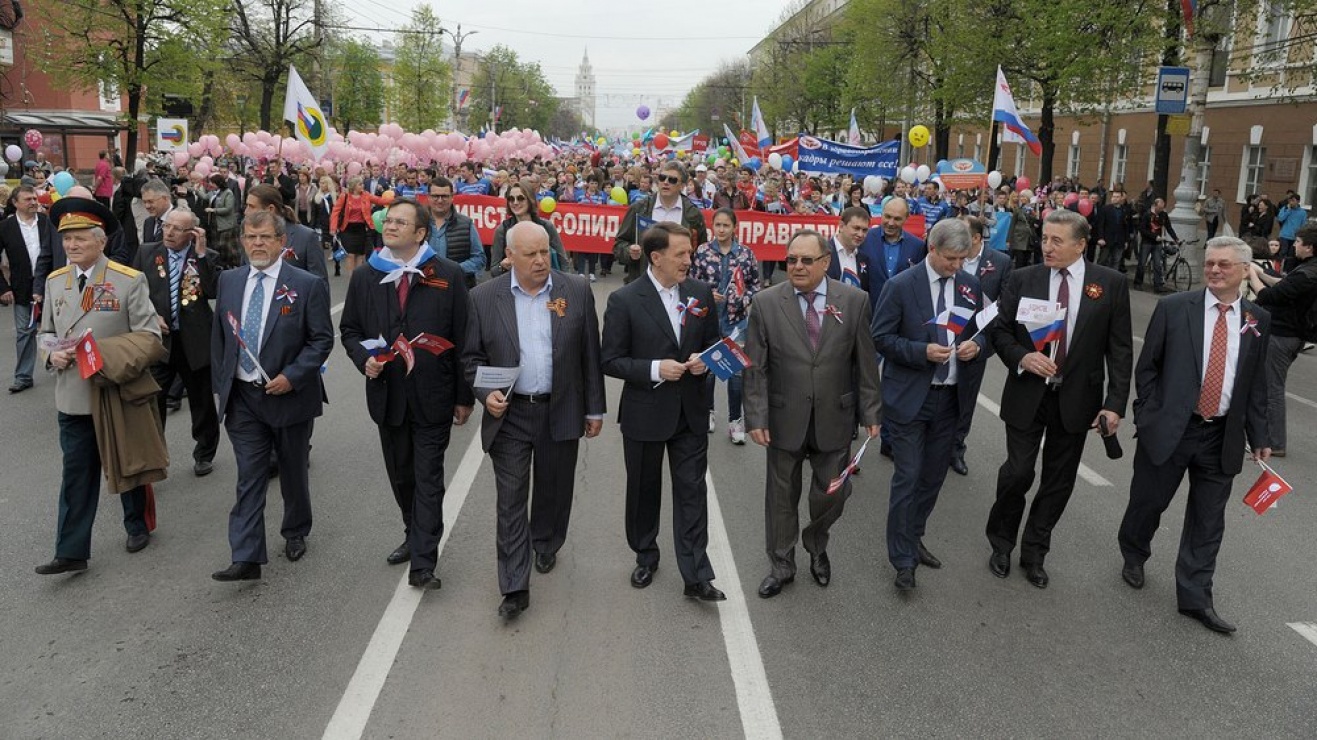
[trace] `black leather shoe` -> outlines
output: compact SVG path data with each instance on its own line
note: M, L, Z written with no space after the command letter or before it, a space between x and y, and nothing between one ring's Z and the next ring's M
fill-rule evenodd
M181 410L181 399L173 398L167 398L165 403L167 411L174 412Z
M139 535L131 535L127 537L126 544L126 550L130 553L136 553L146 548L150 542L150 534L141 534Z
M1143 588L1145 581L1144 566L1140 564L1126 563L1123 568L1121 574L1124 581L1130 586L1135 589L1139 589Z
M534 566L537 572L542 574L550 572L556 565L556 553L535 553Z
M9 394L15 394L31 388L33 384L13 383L8 389Z
M657 565L650 566L646 565L637 565L630 577L631 585L636 588L641 589L648 587L652 582L654 574L657 569Z
M1047 588L1049 581L1049 577L1041 563L1020 564L1024 570L1026 579L1030 584L1040 589Z
M244 563L234 562L226 569L213 573L211 577L217 581L226 582L250 580L259 580L261 576L261 566L257 563Z
M410 572L408 580L410 586L426 590L438 590L441 586L441 580L434 574L433 570L427 569L415 570Z
M42 575L60 574L69 572L82 571L87 569L88 564L86 560L82 560L61 558L56 558L50 562L35 567L35 573Z
M950 467L952 471L962 476L967 476L969 471L963 455L957 454L952 456Z
M1010 561L1009 554L994 550L989 560L989 568L993 575L999 578L1004 578L1008 577L1010 570Z
M209 460L205 460L201 461L197 461L194 465L194 475L197 477L204 477L212 473L214 468L213 462Z
M894 584L899 591L911 591L917 587L914 569L910 568L898 569Z
M286 540L285 555L289 561L295 562L301 559L306 553L306 545L304 537L291 537Z
M879 451L880 455L886 458L891 459L893 458L892 451L890 445L886 443L880 443Z
M941 569L942 563L938 558L928 551L921 540L918 545L918 555L920 564L933 569Z
M690 584L685 586L683 593L685 597L697 599L703 601L724 601L726 598L725 594L718 589L712 586L711 582L707 581L701 581L694 584Z
M781 593L783 586L794 581L794 576L780 579L770 574L761 583L758 589L758 595L762 598L771 598Z
M1210 630L1224 634L1229 634L1235 632L1237 628L1219 617L1214 610L1214 608L1209 607L1205 609L1179 609L1179 613L1197 620Z
M404 542L392 551L386 558L387 563L391 565L395 565L409 562L411 553L408 544Z
M505 596L498 609L499 616L505 619L513 619L528 608L529 604L529 596L528 591L516 591Z
M815 555L811 555L811 561L810 570L814 579L819 586L826 587L830 584L831 570L830 561L826 552L822 552Z

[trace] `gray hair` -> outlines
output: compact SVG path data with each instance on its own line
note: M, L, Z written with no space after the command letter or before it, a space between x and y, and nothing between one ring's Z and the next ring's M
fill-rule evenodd
M1234 256L1237 261L1241 263L1249 263L1253 258L1253 252L1251 247L1240 238L1229 236L1219 236L1211 239L1206 242L1206 250L1219 249L1229 249L1234 251Z
M930 231L928 237L928 246L942 254L949 256L958 256L966 254L970 251L972 244L972 235L969 225L960 219L944 219L938 221Z
M167 185L159 179L151 179L142 184L140 191L142 196L153 195L159 195L170 196L170 191Z
M273 226L276 235L281 237L286 235L286 223L283 217L270 211L256 211L245 216L243 222L245 231L247 226L254 227Z
M1090 236L1090 228L1087 220L1082 214L1063 208L1056 208L1044 220L1044 224L1058 224L1070 226L1072 237L1087 242Z
M166 215L166 220L171 217L186 219L188 223L182 226L186 229L195 229L199 224L199 220L194 212L188 209L180 208L175 208Z

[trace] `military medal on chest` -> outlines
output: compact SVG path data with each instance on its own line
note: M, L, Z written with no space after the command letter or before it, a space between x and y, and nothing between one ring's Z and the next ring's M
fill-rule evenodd
M180 283L180 304L185 307L200 299L200 282L195 257L187 259Z

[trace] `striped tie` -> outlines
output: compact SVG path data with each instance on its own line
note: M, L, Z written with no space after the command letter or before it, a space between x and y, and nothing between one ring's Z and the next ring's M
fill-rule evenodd
M180 279L182 268L182 251L169 250L169 258L170 264L169 271L171 311L171 328L178 329Z

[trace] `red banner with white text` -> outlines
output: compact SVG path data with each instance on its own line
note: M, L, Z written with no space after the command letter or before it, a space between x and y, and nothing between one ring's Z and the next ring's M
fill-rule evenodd
M839 227L838 217L830 215L781 215L755 211L737 211L738 222L737 241L752 250L760 260L777 261L784 259L787 245L793 233L803 228L814 229L830 239ZM549 218L557 230L567 252L598 253L611 253L626 208L622 206L559 203ZM473 220L483 243L491 245L495 229L507 216L506 203L502 198L476 195L460 195L455 198L455 207ZM911 215L904 224L904 230L921 238L925 230L923 216ZM706 225L711 231L713 210L703 210ZM880 228L882 219L873 217L870 228Z

